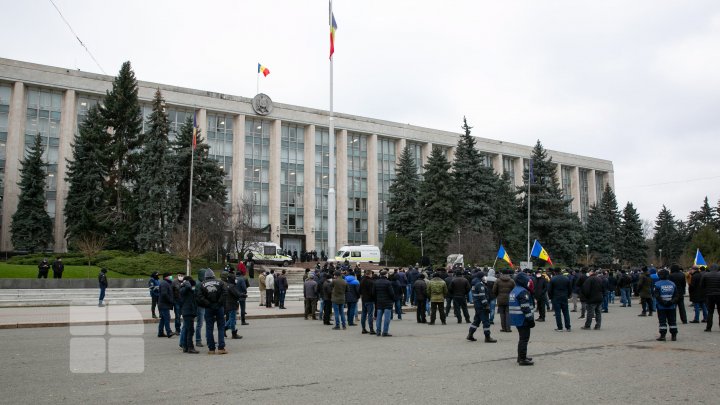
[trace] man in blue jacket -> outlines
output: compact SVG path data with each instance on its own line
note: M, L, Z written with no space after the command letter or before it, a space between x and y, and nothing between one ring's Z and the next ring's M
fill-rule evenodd
M159 279L159 272L153 272L148 283L149 293L151 297L151 308L152 318L157 318L156 312L156 308L158 303L160 282Z
M548 286L548 295L551 300L555 316L557 328L554 330L558 332L563 332L563 320L564 322L565 330L570 333L571 327L569 311L569 304L568 300L572 293L572 287L571 282L568 277L562 274L560 268L553 269L553 276Z
M515 281L516 287L509 293L509 308L511 325L516 327L519 334L517 363L522 366L530 366L534 364L531 357L527 357L527 349L530 337L531 328L535 327L534 313L532 307L532 302L533 298L527 288L529 280L528 276L523 273L518 273Z
M470 341L476 341L474 334L478 327L482 323L485 340L486 343L496 343L497 341L491 337L490 330L489 314L490 306L490 293L484 281L484 274L482 271L478 271L473 279L473 287L471 291L473 296L473 300L475 312L474 319L469 329L469 333L466 339Z
M672 341L676 341L678 332L676 320L676 304L679 298L679 291L676 286L672 281L668 280L669 276L669 272L665 269L661 269L657 274L659 279L655 284L653 294L656 301L656 306L659 323L659 330L660 336L656 339L659 341L665 341L668 327L669 326Z

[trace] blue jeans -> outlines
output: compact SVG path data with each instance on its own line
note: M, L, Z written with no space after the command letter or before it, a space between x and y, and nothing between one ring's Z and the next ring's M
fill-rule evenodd
M357 302L348 302L347 305L347 318L348 324L353 325L355 321L355 317L357 310Z
M489 302L490 308L489 319L490 323L494 323L494 318L497 300L495 299L494 299Z
M395 301L395 313L401 321L402 318L402 300L401 298L397 298ZM392 318L392 312L391 314L391 320Z
M158 326L158 337L164 334L168 335L172 332L170 326L170 309L159 309L160 319Z
M106 287L102 286L98 287L100 288L99 301L102 302L104 300Z
M344 304L332 303L332 308L334 313L335 325L337 327L339 327L341 322L343 327L347 326L346 325L346 319L344 309Z
M186 329L186 324L187 323L183 322L180 330L179 337L179 346L184 349L188 346L187 345L185 341Z
M631 306L631 289L632 288L628 287L626 288L622 288L620 289L621 295L621 303L626 306L629 307Z
M214 351L215 349L214 328L217 327L218 335L218 348L223 350L225 346L224 335L225 326L224 311L223 307L216 308L218 309L205 308L206 338L207 346L210 351Z
M225 329L233 331L237 330L236 326L237 310L231 310L227 312L227 317L228 321L227 321Z
M201 334L202 328L204 324L205 308L199 307L198 305L197 311L197 315L196 320L197 322L195 326L195 342L200 344L201 340Z
M404 302L406 305L409 300L414 306L414 302L412 299L412 285L408 284L405 288L406 293L404 298Z
M376 333L377 335L389 333L389 327L391 319L392 312L392 308L378 308L376 312ZM380 327L383 326L383 328Z
M615 291L613 290L612 289L609 293L609 303L615 303Z
M703 320L707 319L708 310L706 304L703 302L697 302L695 303L694 304L694 308L695 312L694 321L699 321L699 315L702 310Z
M286 290L280 290L279 293L279 305L280 307L284 307L284 305L286 294Z
M608 311L609 295L609 293L607 292L603 294L602 310L604 311Z
M571 329L568 300L567 298L556 298L552 300L552 304L555 316L557 329L562 331L563 327L563 322L566 330L571 330Z
M362 306L361 325L364 330L366 327L366 320L368 326L371 330L373 329L374 307L375 302L364 302L363 300Z
M175 303L174 304L174 316L175 332L179 332L181 328L181 304L177 302Z

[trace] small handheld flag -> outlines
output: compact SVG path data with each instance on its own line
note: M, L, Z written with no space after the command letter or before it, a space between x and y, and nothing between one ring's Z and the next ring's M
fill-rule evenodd
M262 73L265 76L263 77L267 77L270 73L270 70L266 67L258 63L258 74Z
M497 258L503 260L508 263L511 267L514 267L513 263L512 263L510 258L504 247L501 245L497 254Z
M706 262L698 247L694 261L694 266L707 266Z
M531 253L531 257L536 257L547 262L551 265L553 264L549 255L547 252L541 245L537 240L535 240L533 246Z
M337 25L334 17L334 13L331 13L330 18L330 55L329 57L331 60L334 53L334 47L335 33L337 29Z
M193 123L193 134L192 143L193 149L196 149L197 141L197 134L198 130L197 121L197 111L194 112Z

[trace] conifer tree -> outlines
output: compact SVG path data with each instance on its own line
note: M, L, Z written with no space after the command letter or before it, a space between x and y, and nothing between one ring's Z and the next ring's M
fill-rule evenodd
M444 263L445 259L447 243L450 237L454 234L455 226L453 219L453 210L451 188L452 177L449 172L450 164L441 148L434 147L427 163L424 167L423 181L420 183L418 201L419 222L424 235L424 253L436 263Z
M621 216L614 191L609 184L606 184L600 201L600 209L603 215L605 221L607 221L610 232L608 235L611 240L612 248L617 249L617 244L621 222Z
M706 196L700 209L696 211L691 211L688 217L688 226L689 238L691 238L702 228L709 225L716 228L717 217L715 212L709 204L708 197Z
M104 189L107 174L106 149L107 135L105 131L105 127L97 105L89 109L86 119L79 125L79 132L76 136L72 145L72 160L67 161L66 181L68 185L68 193L64 211L66 227L65 235L71 246L81 237L92 234L102 237L106 236L105 221L108 211Z
M26 158L21 161L18 204L16 212L12 215L11 230L11 239L15 250L24 250L32 252L45 249L52 241L53 224L46 210L46 199L45 195L46 173L44 168L48 165L42 161L43 148L40 135L37 134L33 146L28 150Z
M410 151L409 147L405 147L402 152L396 170L396 175L389 188L390 196L388 203L389 208L387 233L396 233L400 236L416 242L420 240L419 235L420 229L418 229L420 215L418 211L418 195L420 183L415 163Z
M666 263L672 263L678 259L682 251L681 235L678 229L678 225L671 211L664 206L659 213L655 223L655 233L654 237L655 245L655 252L656 256L660 257L660 249L662 249L662 262L658 265L663 265Z
M173 163L168 136L170 129L169 121L165 108L165 103L159 89L155 93L152 105L152 113L147 121L148 130L144 136L144 147L140 154L139 169L136 186L137 206L137 244L141 250L156 250L160 252L165 252L169 241L169 237L178 215L177 176Z
M108 176L107 187L109 206L112 207L106 226L111 230L108 241L108 247L118 249L131 249L135 246L134 211L134 202L132 198L132 191L137 175L138 154L142 143L142 115L138 97L138 84L129 62L125 62L113 83L112 90L107 92L101 112L104 121L110 135L107 152L108 160Z
M594 253L594 264L606 267L612 264L612 258L615 240L613 238L614 233L612 227L608 218L600 205L592 205L588 214L588 218L586 226L586 235L585 240L588 245L591 252Z
M531 193L531 240L538 239L554 261L567 264L574 264L582 235L582 227L576 214L571 213L569 207L573 199L565 199L556 177L556 165L549 156L539 140L532 151L533 178L530 183ZM525 169L524 176L525 187L519 187L518 192L526 192L530 174ZM527 213L527 194L524 194L522 202L522 212Z
M619 242L617 246L616 253L617 257L625 264L633 266L641 266L647 264L647 248L644 237L642 227L642 222L638 213L632 203L628 202L624 208L620 232Z
M494 200L494 209L495 215L491 223L494 239L497 245L503 244L508 251L518 255L522 256L525 251L526 237L526 229L523 229L523 216L520 209L516 191L512 186L508 177L507 172L497 179L497 189Z
M479 232L489 229L495 215L495 198L498 186L498 179L492 168L483 164L486 157L476 147L476 140L471 134L471 128L464 116L462 128L464 132L459 138L452 167L452 191L455 208L456 223L473 231Z
M193 201L198 202L214 201L224 208L227 201L227 190L224 184L225 173L216 160L209 158L209 145L204 141L198 128L194 154L193 171ZM173 146L175 152L174 161L174 170L179 179L177 186L177 194L179 201L179 211L177 217L179 222L187 218L190 187L190 167L192 158L193 138L193 120L189 116L181 127Z

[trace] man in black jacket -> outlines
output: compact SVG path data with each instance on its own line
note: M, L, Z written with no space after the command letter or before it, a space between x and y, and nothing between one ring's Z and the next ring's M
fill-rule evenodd
M705 331L710 333L712 326L714 314L716 306L720 317L720 272L718 272L718 264L714 264L710 267L710 271L705 273L702 277L700 284L701 289L703 289L705 294L705 300L708 311L707 323Z
M374 281L372 289L372 295L375 299L376 311L376 335L379 336L390 337L389 329L392 313L392 308L396 298L391 282L387 278L387 270L385 269L380 272L380 277Z
M554 275L548 285L548 296L550 297L555 315L556 323L557 327L554 331L563 332L563 319L566 332L570 332L571 330L568 299L572 293L572 287L569 278L561 273L560 268L552 270ZM563 318L561 321L561 313Z
M678 308L680 320L684 324L688 324L686 310L684 302L684 298L686 290L686 282L685 275L679 265L675 264L671 264L671 271L669 276L669 280L675 284L678 294L677 308Z
M183 333L180 338L180 343L184 353L197 354L198 352L193 344L194 326L194 321L197 315L197 305L194 291L193 290L196 284L191 276L186 276L183 281L180 288L180 295L182 299L181 311L183 319Z
M581 329L589 330L594 316L595 319L595 329L597 330L601 328L602 314L601 308L603 300L603 284L596 274L595 269L591 269L588 274L588 278L584 282L582 286L582 291L585 298L587 315L585 324Z
M209 350L208 354L212 355L216 354L215 349L214 327L217 327L218 335L218 349L217 354L226 354L224 335L225 322L224 315L224 306L226 299L227 291L224 283L216 279L213 271L208 269L205 274L205 281L201 284L200 293L197 298L199 305L205 308L205 320L207 345Z
M468 281L462 274L456 274L448 286L449 294L452 298L454 307L454 313L459 324L463 323L461 315L465 317L466 323L470 323L470 319L467 304L467 296L471 289L470 283Z
M538 322L545 322L547 294L548 283L542 273L538 271L536 274L533 295L536 301L536 306L539 312L539 317L535 320Z
M170 278L171 274L167 272L163 274L163 279L160 283L158 303L158 308L160 315L160 321L158 325L158 337L171 337L175 334L171 331L170 324L170 310L174 308L175 303L172 282Z
M426 303L428 298L427 295L427 284L425 281L425 274L419 274L417 280L413 283L412 288L412 292L411 294L414 298L413 302L415 303L416 307L416 317L417 323L427 323L426 316Z
M360 294L362 302L362 313L361 318L362 334L375 334L373 321L375 309L375 300L373 296L373 283L374 285L373 271L366 268L365 273L360 282ZM367 323L368 329L365 328Z

